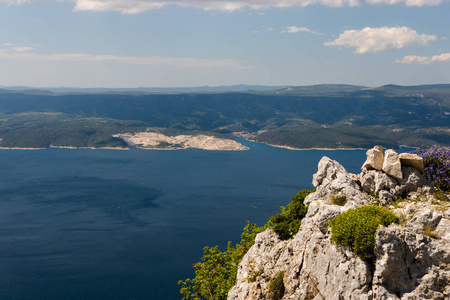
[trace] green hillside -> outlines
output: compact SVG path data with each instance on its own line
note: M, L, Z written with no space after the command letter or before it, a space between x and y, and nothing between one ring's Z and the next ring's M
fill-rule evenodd
M46 147L53 145L84 147L123 147L123 143L111 137L116 133L143 131L149 128L176 133L199 131L218 134L230 134L236 132L245 132L257 141L271 144L301 148L319 147L340 148L370 147L377 143L391 148L404 145L425 147L437 143L450 146L450 85L439 85L404 87L391 85L375 88L345 85L319 85L307 87L297 87L258 92L220 93L187 93L165 94L117 93L58 94L28 90L24 92L0 90L0 147Z

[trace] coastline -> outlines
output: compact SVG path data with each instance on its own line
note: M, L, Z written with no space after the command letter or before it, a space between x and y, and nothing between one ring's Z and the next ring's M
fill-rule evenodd
M112 147L101 147L97 148L93 147L84 147L64 146L53 146L51 145L50 147L42 148L35 148L29 147L31 148L23 147L0 147L0 150L44 150L53 148L60 149L75 149L73 150L80 149L101 150L130 150L130 148Z
M170 147L164 148L140 147L141 146L123 148L121 147L98 147L100 148L92 147L86 147L64 146L51 146L46 148L31 148L21 147L0 147L0 150L35 150L58 149L67 149L76 150L80 149L97 150L117 150L128 151L132 149L148 150L165 151L170 151L190 149L197 149L209 151L225 151L229 152L234 151L246 151L249 149L224 149L220 150L191 147L187 147L171 148Z
M124 151L133 149L150 150L169 151L189 149L199 149L209 151L246 151L250 148L239 143L239 145L243 146L242 148L238 147L233 149L227 148L222 149L218 148L213 149L205 146L203 147L193 146L184 144L180 147L157 147L138 145L130 143L128 147L87 147L65 146L59 146L51 145L47 148L21 147L0 147L0 150L43 150L52 148L61 149L73 149L108 150L120 150ZM306 151L313 150L324 151L347 150L367 150L370 148L328 148L315 147L305 148L298 148L290 146L270 144L270 143L256 141L248 137L238 136L250 142L267 145L271 147L285 149L295 151ZM418 149L418 147L414 147L406 145L400 145L398 149L405 148Z
M279 145L270 144L265 142L260 142L245 138L249 141L256 143L265 144L272 147L280 148L297 151L318 150L325 151L346 150L367 150L371 148L364 148L360 147L356 148L322 148L318 147L304 148L297 148L289 146ZM399 150L402 148L420 149L420 147L404 145L398 145L400 146L394 150Z
M297 148L289 146L279 145L275 145L264 142L260 142L252 140L247 139L248 141L263 144L265 144L269 146L277 148L281 148L295 151L299 151L316 150L326 151L345 150L367 150L370 148L322 148L318 147L304 148Z
M84 147L66 146L57 146L51 145L47 148L43 148L46 149L54 148L61 149L82 149L101 150L130 150L130 148L122 147L97 147L99 148L93 147Z
M0 147L0 150L43 150L48 148L33 148L17 147Z

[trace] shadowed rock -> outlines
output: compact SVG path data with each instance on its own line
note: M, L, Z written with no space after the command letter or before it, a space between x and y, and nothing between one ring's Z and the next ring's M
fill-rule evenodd
M399 155L402 166L411 167L416 168L414 169L418 170L422 175L424 171L424 165L423 158L417 155L417 154L406 153L402 153Z

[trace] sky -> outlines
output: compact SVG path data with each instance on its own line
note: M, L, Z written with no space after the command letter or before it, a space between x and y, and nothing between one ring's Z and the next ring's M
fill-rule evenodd
M239 84L272 85L353 84L373 87L387 84L408 85L450 83L450 0L179 0L0 0L0 86L63 87L108 87L112 88L218 86Z

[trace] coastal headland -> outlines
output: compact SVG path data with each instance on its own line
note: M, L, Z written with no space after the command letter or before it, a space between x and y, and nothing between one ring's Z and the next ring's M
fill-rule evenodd
M141 149L164 150L173 150L191 148L196 148L205 150L226 151L239 151L248 150L249 148L233 140L229 139L215 137L202 134L196 135L186 135L168 136L160 133L152 132L139 132L135 133L114 134L113 137L122 139L131 147L141 148Z

